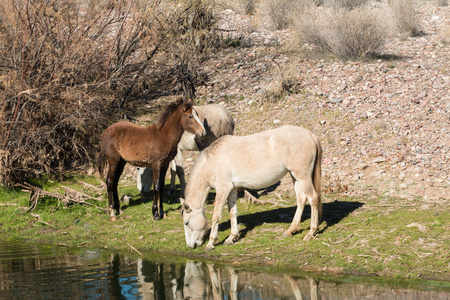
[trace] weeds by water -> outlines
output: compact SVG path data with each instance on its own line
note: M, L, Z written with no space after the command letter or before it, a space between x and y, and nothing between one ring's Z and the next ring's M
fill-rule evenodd
M62 246L72 246L134 251L131 246L144 255L155 252L181 255L243 266L259 266L327 272L342 274L359 274L394 278L429 279L450 281L448 267L450 250L448 229L449 210L445 203L428 205L419 201L415 202L385 197L365 197L357 199L335 194L327 195L324 203L322 220L317 238L307 243L302 240L308 229L310 214L309 205L305 209L300 232L291 238L281 238L282 233L288 228L295 211L295 198L289 193L283 193L284 206L276 206L272 204L258 205L243 201L238 204L240 240L234 246L226 246L222 244L230 232L229 220L225 208L219 230L220 243L213 252L205 252L204 246L193 250L186 246L182 221L179 212L180 205L175 197L165 198L164 208L167 215L163 221L154 221L151 212L152 196L140 194L132 181L119 185L119 195L131 195L130 203L122 205L125 212L115 223L109 220L108 214L92 206L73 204L67 206L54 198L46 197L39 202L35 210L29 212L28 205L29 195L16 189L0 188L0 239L5 240L15 240L56 244ZM82 177L74 176L63 182L44 181L35 183L50 191L60 191L62 185L83 191L82 181L101 186L99 180L93 177ZM212 192L207 201L207 218L211 219L214 197ZM100 195L84 190L104 199L100 204L96 201L91 202L106 208L106 191ZM269 193L258 200L278 199L277 194Z

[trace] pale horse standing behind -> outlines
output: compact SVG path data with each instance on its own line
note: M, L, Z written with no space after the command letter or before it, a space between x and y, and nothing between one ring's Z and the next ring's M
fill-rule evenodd
M295 232L299 231L299 225L306 200L311 204L311 224L309 233L304 237L306 241L312 239L318 230L322 208L321 195L321 172L322 150L320 143L317 137L309 131L300 127L290 125L246 136L225 136L218 139L201 153L191 173L186 189L186 199L181 199L183 220L187 245L192 248L202 245L207 228L207 222L205 214L205 203L209 192L212 187L216 190L216 195L210 235L206 250L213 249L218 241L218 226L223 207L227 201L230 216L231 230L230 236L225 240L225 244L233 244L239 239L239 232L237 222L237 209L236 205L238 188L261 189L275 184L289 172L292 178L297 200L297 209L290 227L282 236L290 236Z
M180 197L184 197L186 183L185 178L185 174L183 166L183 150L188 151L201 151L209 146L213 142L220 137L224 135L233 135L235 124L234 120L228 110L220 104L211 104L207 105L194 107L206 131L206 135L199 137L187 131L184 132L178 145L178 149L176 157L172 161L170 166L171 180L169 194L174 194L176 189L175 184L176 176L178 175L180 182ZM152 171L148 168L137 168L137 187L140 192L145 193L150 192L152 184Z

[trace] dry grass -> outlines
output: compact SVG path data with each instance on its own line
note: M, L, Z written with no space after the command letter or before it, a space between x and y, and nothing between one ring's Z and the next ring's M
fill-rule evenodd
M397 28L400 33L405 35L412 36L418 36L422 34L422 30L421 30L418 16L416 8L416 0L390 0L390 6L392 10Z
M445 27L441 29L440 34L442 37L443 42L446 44L450 44L450 25L449 25L445 26Z
M436 5L441 6L448 6L448 0L435 0L436 4Z
M363 57L372 55L380 51L384 43L389 30L382 18L380 12L373 9L363 8L359 8L351 10L345 9L335 9L311 8L305 13L293 24L293 31L298 37L302 43L306 43L314 45L319 50L325 52L330 52L343 59L350 59Z
M237 3L237 7L241 9L245 14L247 14L251 15L255 13L257 6L257 5L259 1L257 0L238 0Z
M263 0L260 5L260 10L261 15L267 16L270 20L275 30L279 30L288 28L292 23L294 19L298 17L297 13L301 13L306 4L311 6L312 2L308 0Z
M325 0L325 4L333 8L338 9L342 8L351 10L357 8L362 7L368 3L370 1L368 0Z

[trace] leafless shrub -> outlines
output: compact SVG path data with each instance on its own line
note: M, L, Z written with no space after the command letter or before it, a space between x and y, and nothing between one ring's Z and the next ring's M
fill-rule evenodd
M346 9L318 10L312 10L302 15L293 26L293 30L300 38L302 42L314 45L321 51L326 52L330 52L343 59L358 58L375 54L381 49L384 44L388 32L388 28L383 21L380 14L375 10L367 8L360 8L351 10Z
M436 4L439 6L448 6L448 0L435 0Z
M342 8L351 10L357 8L363 7L365 5L370 1L368 0L325 0L326 5L327 5L335 9L339 9Z
M291 64L280 64L275 60L273 60L275 71L278 74L277 79L269 83L263 90L260 95L258 100L262 103L267 102L277 102L283 99L287 96L294 93L298 93L301 84L298 71L295 65Z
M262 15L267 15L271 21L273 25L274 29L278 30L285 29L291 24L294 18L298 17L296 14L301 11L304 6L312 2L309 0L264 0L261 4Z
M390 0L390 6L393 12L396 25L401 34L405 34L411 36L418 36L422 34L417 13L415 0Z
M27 177L50 173L59 174L86 164L97 154L96 147L103 129L112 122L121 117L129 99L140 97L156 83L157 74L164 74L164 80L174 83L168 90L175 85L179 73L167 71L173 69L186 57L190 58L190 68L195 70L194 59L217 41L212 35L214 20L209 10L213 2L189 0L175 2L156 0L43 0L4 0L0 4L0 89L0 185Z
M440 33L442 37L443 43L448 44L450 44L450 25L446 25L448 26L444 26L440 31Z
M239 8L246 14L251 15L255 13L257 4L259 2L256 0L238 0L237 2Z

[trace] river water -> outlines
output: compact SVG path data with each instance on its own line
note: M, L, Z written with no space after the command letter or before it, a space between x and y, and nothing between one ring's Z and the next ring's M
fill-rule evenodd
M305 273L293 274L285 274L278 272L255 272L191 260L185 260L178 257L161 257L143 258L138 254L131 251L125 254L112 253L104 250L73 250L50 246L5 242L0 242L0 299L231 299L364 299L450 299L450 284L439 282L425 282L418 284L403 282L385 282L373 279L352 277L324 278Z

